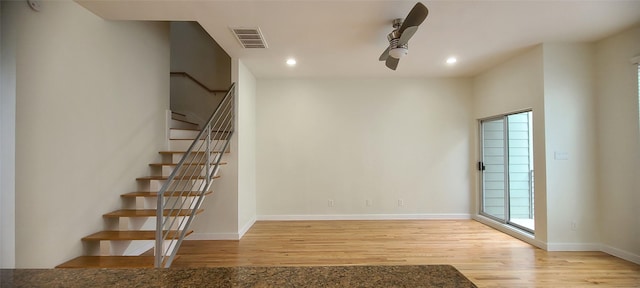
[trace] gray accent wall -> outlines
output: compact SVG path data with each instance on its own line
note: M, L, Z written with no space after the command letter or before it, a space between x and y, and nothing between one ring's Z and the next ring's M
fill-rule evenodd
M228 89L231 83L231 58L197 22L178 21L170 23L171 37L171 72L187 72L211 90L223 90ZM172 111L183 113L189 115L191 120L201 123L207 120L225 93L212 93L208 92L188 78L181 76L171 76L171 98L170 105Z

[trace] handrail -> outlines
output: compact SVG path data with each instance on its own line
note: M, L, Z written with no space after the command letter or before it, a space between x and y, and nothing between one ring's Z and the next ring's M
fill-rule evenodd
M218 171L222 155L227 149L234 132L235 82L229 89L225 96L187 150L159 191L157 197L157 212L155 254L155 268L168 268L174 259L179 247L188 233L188 229L196 214L200 212L199 208Z
M183 76L188 78L207 91L211 93L225 93L229 91L227 90L211 89L191 75L189 73L185 72L170 72L171 77L172 76Z

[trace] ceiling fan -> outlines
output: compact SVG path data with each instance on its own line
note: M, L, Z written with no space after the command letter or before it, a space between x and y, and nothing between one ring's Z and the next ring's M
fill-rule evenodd
M379 61L385 61L385 65L392 70L396 70L399 62L399 59L408 54L408 41L416 32L419 26L426 18L428 14L428 9L422 3L418 2L411 10L405 19L400 18L393 20L393 31L387 35L389 45L379 58Z

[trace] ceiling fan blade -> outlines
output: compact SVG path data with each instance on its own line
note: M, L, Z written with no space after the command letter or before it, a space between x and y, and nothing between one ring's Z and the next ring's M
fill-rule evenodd
M389 68L395 71L398 65L399 61L399 59L392 57L388 57L386 60L385 65Z
M387 47L384 52L380 55L379 60L380 61L384 61L388 59L389 55L390 47Z
M428 14L428 8L418 1L412 9L407 16L398 31L402 34L407 27L415 26L419 26L426 18Z
M407 28L406 28L404 32L401 35L398 41L398 44L396 45L401 46L407 44L409 40L416 32L418 28L418 26L411 26Z

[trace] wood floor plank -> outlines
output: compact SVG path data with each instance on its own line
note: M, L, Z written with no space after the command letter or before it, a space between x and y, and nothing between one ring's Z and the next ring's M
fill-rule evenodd
M312 221L258 222L238 241L184 241L178 253L179 257L171 267L269 266L361 265L404 265L449 264L454 266L477 285L483 287L640 287L640 266L601 252L547 252L472 220L418 220L388 221Z

